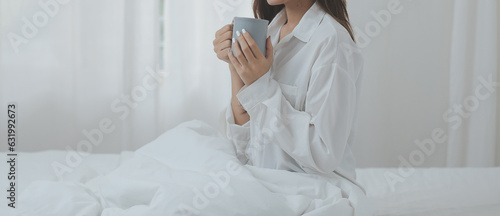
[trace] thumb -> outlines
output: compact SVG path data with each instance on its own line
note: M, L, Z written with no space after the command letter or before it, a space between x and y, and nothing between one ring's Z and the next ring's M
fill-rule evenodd
M266 50L267 48L266 57L268 59L273 59L273 53L274 53L273 49L274 49L272 45L271 38L272 37L268 37L267 41Z

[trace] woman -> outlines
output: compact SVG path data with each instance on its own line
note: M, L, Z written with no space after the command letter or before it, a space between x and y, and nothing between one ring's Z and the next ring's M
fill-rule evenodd
M310 173L326 176L342 176L357 185L355 173L355 160L350 147L353 141L362 70L362 59L356 47L346 8L345 0L255 0L253 9L256 18L266 19L270 21L268 28L267 52L265 56L258 48L248 32L237 32L238 38L232 38L232 25L225 26L215 33L214 48L218 58L228 63L231 72L232 88L232 99L226 113L226 133L236 146L238 158L245 163L260 167ZM234 55L230 54L231 44L234 44Z

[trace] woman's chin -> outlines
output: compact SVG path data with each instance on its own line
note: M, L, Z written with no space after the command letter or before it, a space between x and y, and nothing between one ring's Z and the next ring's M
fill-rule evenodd
M267 3L272 6L275 6L284 4L287 0L267 0Z

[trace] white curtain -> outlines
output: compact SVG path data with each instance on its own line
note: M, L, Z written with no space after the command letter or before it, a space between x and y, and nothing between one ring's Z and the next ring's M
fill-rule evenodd
M499 65L498 60L499 52L498 45L499 29L498 0L482 0L476 1L456 0L454 10L453 31L451 47L450 86L450 102L452 106L460 106L465 114L455 117L455 121L450 122L449 132L450 136L447 154L447 166L493 166L498 164L500 157L498 153L500 148L500 141L497 136L500 129L497 120L500 111L497 99L497 93L500 89L491 84L490 80L497 82Z
M223 26L231 23L234 16L252 16L250 0L166 0L165 5L165 64L168 78L160 91L159 102L163 109L159 116L164 121L161 128L163 130L169 129L184 121L195 119L202 120L218 128L219 113L229 104L230 94L230 76L227 64L217 59L213 49L212 42L215 38L215 32Z
M18 151L33 151L51 149L76 149L82 140L97 142L91 152L115 152L138 147L155 138L159 134L156 112L157 89L146 92L149 94L132 103L137 107L125 105L126 98L133 95L134 88L141 86L143 77L148 75L147 66L156 71L157 59L158 4L156 0L140 1L87 0L83 1L18 1L0 0L1 23L0 66L1 110L5 109L7 103L14 102L18 103ZM100 130L100 121L112 121L113 132L100 135L96 130ZM38 33L27 36L22 30L28 25L34 25ZM27 39L27 43L12 43L14 35ZM1 139L5 140L5 133L0 133ZM5 150L6 145L2 145L0 150ZM129 114L124 113L128 108Z

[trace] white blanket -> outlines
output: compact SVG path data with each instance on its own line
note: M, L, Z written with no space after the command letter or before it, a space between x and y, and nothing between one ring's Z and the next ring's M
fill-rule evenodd
M29 185L21 195L16 215L60 216L127 215L133 216L144 215L152 216L159 215L305 215L309 216L320 215L369 215L368 203L361 190L350 182L341 178L335 179L301 173L294 173L281 170L273 170L241 165L234 155L234 147L217 130L200 121L192 121L180 125L176 128L165 133L154 141L136 151L132 158L125 161L117 168L105 175L96 177L84 183L70 182L36 181Z

